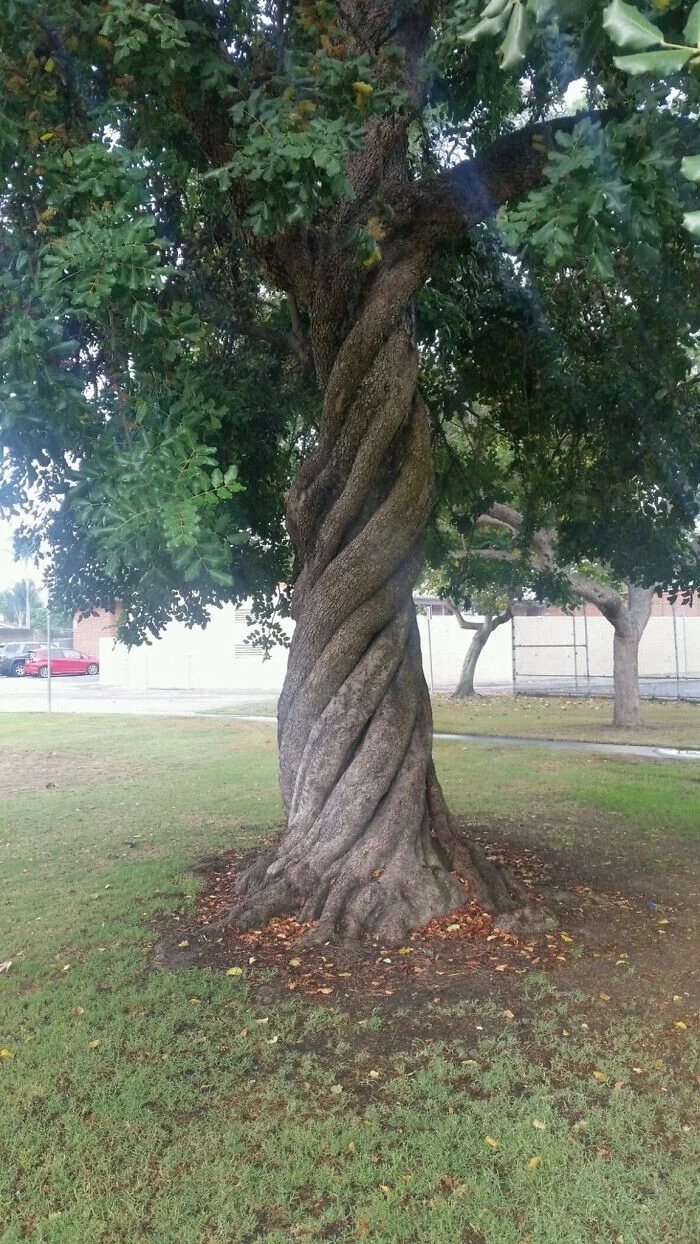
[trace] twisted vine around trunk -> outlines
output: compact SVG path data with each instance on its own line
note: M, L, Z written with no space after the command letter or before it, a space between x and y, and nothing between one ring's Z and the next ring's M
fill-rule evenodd
M278 715L281 789L288 823L277 851L260 858L241 878L242 901L233 914L238 927L259 926L277 914L292 912L309 925L307 944L372 934L389 944L403 941L408 931L465 904L465 878L474 896L513 928L530 914L515 883L468 847L454 833L432 764L432 725L429 695L423 672L412 588L422 563L424 534L431 507L433 482L427 411L418 389L418 361L413 328L413 293L422 276L414 260L375 277L359 315L339 346L325 385L323 422L317 450L302 468L288 498L288 524L299 562L292 610L296 623Z

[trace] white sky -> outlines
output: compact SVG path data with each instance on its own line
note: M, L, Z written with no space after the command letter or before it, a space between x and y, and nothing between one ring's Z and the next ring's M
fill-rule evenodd
M39 586L41 585L41 577L36 568L32 565L23 561L14 561L12 538L14 525L8 520L0 519L0 590L4 590L13 586L17 582L27 577L31 579Z

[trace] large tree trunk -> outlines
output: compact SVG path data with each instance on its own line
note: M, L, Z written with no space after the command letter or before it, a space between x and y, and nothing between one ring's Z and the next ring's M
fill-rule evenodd
M627 604L611 619L614 627L613 659L614 707L614 726L631 727L641 724L641 712L639 688L639 645L651 611L652 589L642 589L629 584Z
M320 325L314 336L316 364L324 390L324 410L318 448L303 467L288 497L288 524L299 562L292 609L296 627L278 713L281 790L289 822L276 853L258 861L242 879L244 898L235 920L242 925L260 924L280 912L294 912L313 925L306 941L323 942L334 936L354 938L368 931L390 944L403 940L408 931L465 903L465 887L451 870L445 846L486 907L506 909L515 924L523 893L458 842L452 831L431 761L432 727L429 693L423 674L412 588L422 563L424 534L432 499L432 469L427 412L417 387L418 361L413 330L413 293L423 274L412 255L392 267L384 264L365 292L361 311L325 364L329 338Z
M453 698L458 699L467 698L475 694L474 685L475 673L479 659L490 637L496 629L512 617L510 607L500 615L486 615L482 623L475 629L471 643L465 657L457 686L453 694Z

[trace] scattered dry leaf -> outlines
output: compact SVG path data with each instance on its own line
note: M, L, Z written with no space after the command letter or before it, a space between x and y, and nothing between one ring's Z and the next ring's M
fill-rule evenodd
M529 1159L528 1165L530 1169L535 1169L541 1162L541 1155L534 1155Z
M492 1149L497 1150L500 1146L499 1141L494 1138L490 1136L486 1136L485 1143L491 1147Z
M233 966L227 970L226 975L235 977L243 975L243 969L239 966Z

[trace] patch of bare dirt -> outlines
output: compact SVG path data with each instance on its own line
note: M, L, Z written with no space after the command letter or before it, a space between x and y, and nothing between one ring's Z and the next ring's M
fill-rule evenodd
M79 786L93 786L117 779L124 773L123 760L118 757L68 755L58 752L30 756L21 752L13 752L3 749L0 765L0 786L5 797L24 795L33 791L74 789ZM147 765L137 766L129 762L129 776L143 775L153 770Z
M305 930L293 917L276 918L263 929L241 932L235 928L235 878L251 859L232 853L204 861L195 869L205 877L195 918L174 918L163 928L152 965L173 970L202 966L244 976L262 1005L298 996L334 1003L349 1011L365 1014L381 1003L393 1010L487 998L508 1007L510 1001L522 997L523 978L536 971L547 973L559 988L630 1001L657 992L697 999L700 970L693 885L663 874L638 876L631 886L620 861L620 871L584 849L547 852L525 841L501 840L497 823L468 828L469 838L480 842L491 856L503 861L559 919L557 931L533 939L494 930L491 918L467 898L460 910L413 933L402 947L387 947L368 939L352 946L329 944L317 950L295 949L296 938Z

